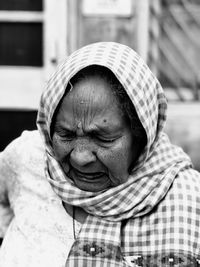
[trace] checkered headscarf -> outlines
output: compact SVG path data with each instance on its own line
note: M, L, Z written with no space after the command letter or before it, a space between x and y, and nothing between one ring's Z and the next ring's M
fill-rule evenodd
M121 244L122 234L121 229L122 225L122 221L126 219L131 220L142 215L149 213L163 198L167 193L177 173L186 166L190 165L189 158L183 153L181 149L171 145L167 137L163 132L163 128L166 118L166 110L167 106L165 97L161 86L158 81L140 57L130 48L124 45L112 42L101 42L86 46L76 51L71 55L60 65L55 73L48 82L47 87L42 96L37 120L38 128L44 138L46 146L46 174L48 179L55 191L60 197L65 202L75 206L79 206L89 213L79 235L72 248L67 261L67 266L126 266L121 255ZM132 172L127 182L114 188L109 189L104 192L89 192L83 191L76 187L70 179L64 173L55 158L51 144L50 127L55 110L59 103L71 78L80 70L86 67L94 64L103 66L109 68L115 75L123 86L131 100L135 108L139 118L146 132L147 138L147 144L144 150ZM130 232L125 232L124 235L130 235ZM131 244L126 244L127 247Z

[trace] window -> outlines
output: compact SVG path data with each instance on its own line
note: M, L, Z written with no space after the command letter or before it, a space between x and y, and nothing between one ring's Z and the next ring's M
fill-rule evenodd
M15 10L32 11L42 11L43 9L43 5L42 0L1 0L0 3L0 10Z
M43 62L42 47L42 23L25 23L19 22L15 23L7 22L2 22L0 25L0 65L23 66L42 66Z

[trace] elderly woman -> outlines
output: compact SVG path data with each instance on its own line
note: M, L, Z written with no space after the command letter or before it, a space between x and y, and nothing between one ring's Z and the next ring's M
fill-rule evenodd
M0 164L0 196L1 206L0 233L4 238L0 253L0 267L24 267L41 266L45 267L96 266L199 266L200 252L200 174L192 169L189 157L179 148L171 144L163 130L166 117L166 100L160 84L140 57L130 48L120 44L103 42L89 45L75 52L64 61L49 81L41 99L37 121L38 131L24 132L21 137L14 141L1 153Z

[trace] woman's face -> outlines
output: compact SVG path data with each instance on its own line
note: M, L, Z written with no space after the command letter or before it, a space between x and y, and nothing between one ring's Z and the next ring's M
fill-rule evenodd
M118 106L116 98L113 94L107 82L98 76L94 76L80 81L75 84L72 89L63 99L55 120L53 136L53 148L57 159L65 172L74 182L77 187L83 190L95 192L107 189L123 183L128 180L128 169L138 153L138 149L133 147L134 142L131 131L130 126L124 118L122 112Z

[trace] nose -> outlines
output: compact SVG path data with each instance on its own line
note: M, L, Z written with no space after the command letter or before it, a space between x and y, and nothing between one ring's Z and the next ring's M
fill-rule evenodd
M81 166L79 167L85 166L96 161L96 157L94 152L89 144L84 144L84 145L79 143L79 144L76 145L71 152L70 157L70 161L72 165L72 166L76 167L77 166Z

